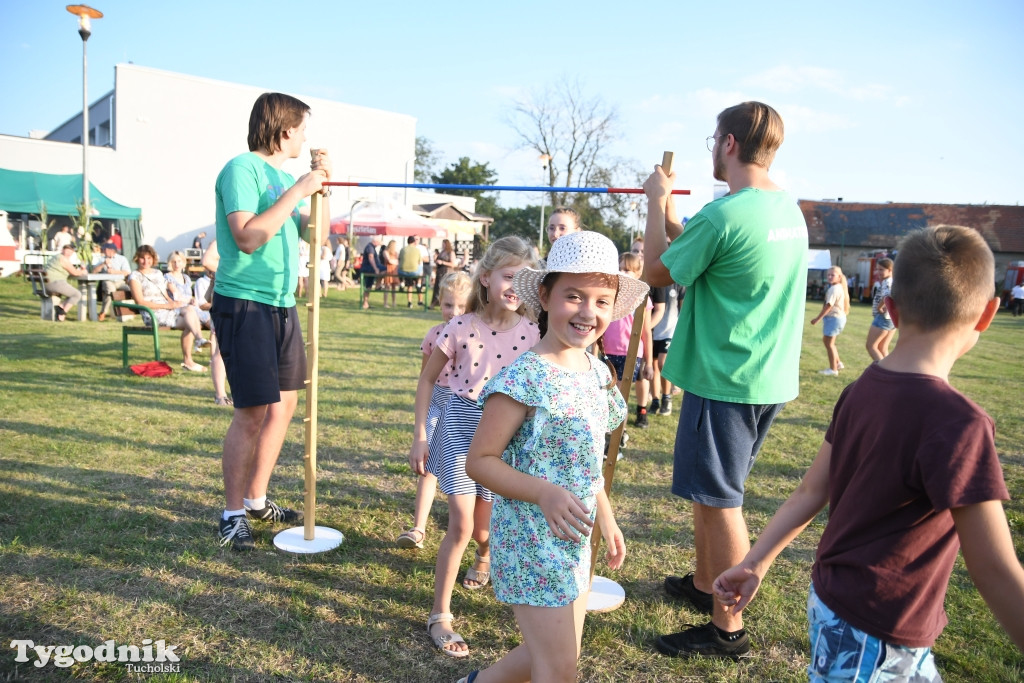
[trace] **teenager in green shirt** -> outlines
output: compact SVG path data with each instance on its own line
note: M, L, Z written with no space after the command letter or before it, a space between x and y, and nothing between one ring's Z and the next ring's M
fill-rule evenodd
M742 510L744 483L771 424L785 402L796 398L806 285L807 229L797 202L768 177L768 169L783 139L783 121L775 110L760 102L746 102L720 112L714 135L708 138L716 179L729 184L729 194L708 204L682 227L669 200L674 178L658 166L643 186L649 201L644 253L646 278L651 287L675 283L688 288L662 374L685 391L676 441L672 492L693 502L696 571L683 577L667 577L665 590L713 616L710 623L658 638L655 645L664 654L738 657L750 650L741 615L726 612L711 599L712 583L719 573L741 561L750 546Z

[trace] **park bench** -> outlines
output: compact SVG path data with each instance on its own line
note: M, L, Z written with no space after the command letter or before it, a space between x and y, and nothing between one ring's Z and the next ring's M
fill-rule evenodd
M42 320L48 320L52 322L56 320L56 304L55 300L59 301L59 296L53 295L47 291L45 286L47 281L45 267L41 265L31 264L25 268L25 275L29 280L31 284L33 294L41 299L41 307L40 316Z

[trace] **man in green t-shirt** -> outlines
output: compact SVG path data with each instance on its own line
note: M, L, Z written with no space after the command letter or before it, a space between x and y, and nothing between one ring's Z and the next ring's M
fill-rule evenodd
M310 218L305 198L322 189L322 183L330 177L331 162L322 149L311 164L312 171L296 180L281 168L285 161L301 155L310 107L295 98L279 93L265 93L258 98L249 117L248 152L229 161L217 178L215 192L217 241L220 257L210 315L233 394L234 413L224 441L222 461L226 503L219 525L219 543L235 550L251 550L255 546L248 518L261 521L295 523L303 520L303 512L280 507L267 497L267 487L297 403L297 393L306 380L306 358L294 298L297 281L298 241ZM329 211L324 201L323 219L329 223Z
M672 492L693 502L696 572L664 580L666 591L712 616L710 623L658 638L655 645L662 653L674 656L706 655L737 658L750 650L741 615L726 611L711 599L712 583L719 573L741 561L749 548L749 537L742 511L744 484L769 428L782 406L796 397L806 286L807 228L797 202L770 179L767 172L784 135L782 119L774 109L760 102L745 102L720 112L715 133L707 139L716 179L729 185L729 194L706 205L683 228L669 199L674 178L658 166L643 186L649 201L644 253L646 279L652 287L677 284L688 288L662 374L685 391L676 440Z

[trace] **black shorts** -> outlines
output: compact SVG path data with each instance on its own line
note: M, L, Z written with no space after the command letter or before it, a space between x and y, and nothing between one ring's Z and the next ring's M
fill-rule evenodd
M223 359L235 406L240 408L278 403L282 391L295 391L304 387L307 372L304 344L296 308L280 308L257 302L214 294L211 317L216 330L221 355Z
M655 358L668 353L671 343L671 338L667 339L654 339L652 345L652 352Z

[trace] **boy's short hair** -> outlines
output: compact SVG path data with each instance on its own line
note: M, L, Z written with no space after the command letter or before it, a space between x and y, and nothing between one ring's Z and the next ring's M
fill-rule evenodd
M273 154L281 149L281 138L284 131L301 125L304 117L310 111L310 107L298 99L283 93L263 93L258 97L251 110L247 140L249 149L254 152L264 148Z
M784 138L784 123L777 111L767 104L754 101L747 101L723 110L717 117L718 135L732 134L740 146L739 161L745 164L755 164L766 169L770 167L776 153Z
M891 296L897 305L900 324L912 325L925 331L941 329L947 326L974 324L994 295L995 271L994 257L990 248L980 234L975 229L959 226L937 226L914 231L907 235L900 244L895 264Z

